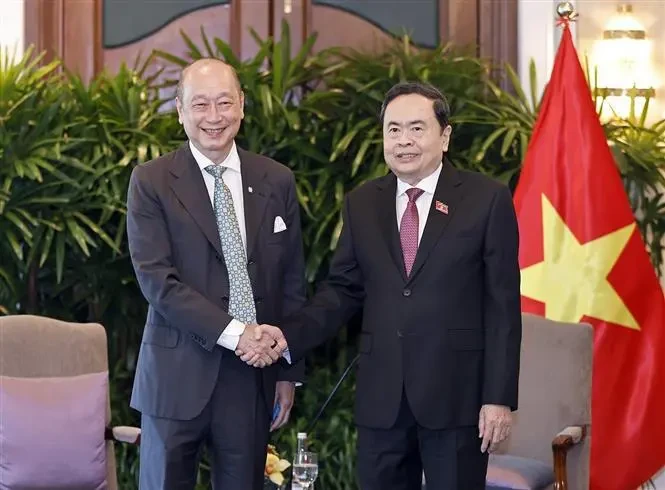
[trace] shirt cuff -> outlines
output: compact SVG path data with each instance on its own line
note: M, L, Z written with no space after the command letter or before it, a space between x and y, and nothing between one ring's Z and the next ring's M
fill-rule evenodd
M222 333L216 343L221 346L230 350L235 351L238 344L240 336L244 333L246 326L245 324L235 319L232 319Z

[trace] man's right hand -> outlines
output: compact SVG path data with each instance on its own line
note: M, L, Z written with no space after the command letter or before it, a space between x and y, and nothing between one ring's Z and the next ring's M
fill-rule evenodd
M249 365L255 367L265 367L277 361L288 347L284 336L280 329L271 325L248 325L240 339L236 351L236 355Z
M276 327L268 325L254 325L247 325L244 332L240 337L236 350L236 354L245 362L254 367L258 367L262 368L270 365L279 360L283 352L287 347L286 341L280 329Z

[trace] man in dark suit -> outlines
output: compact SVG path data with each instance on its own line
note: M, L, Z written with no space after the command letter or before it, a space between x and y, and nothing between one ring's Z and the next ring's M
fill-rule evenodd
M304 309L281 324L292 360L298 360L310 349L331 337L356 313L363 310L356 395L359 482L363 490L419 490L423 468L429 490L484 490L488 455L509 433L512 410L517 409L519 357L521 340L520 281L518 261L518 228L509 188L482 175L456 169L441 155L447 152L451 131L448 106L442 93L430 86L405 82L388 91L381 111L385 159L392 173L358 187L347 196L343 210L344 225L326 282ZM239 349L237 353L247 362L253 363L252 353Z
M140 488L147 490L182 490L194 488L201 448L207 446L215 490L261 490L274 400L280 407L271 429L281 427L288 418L294 395L294 383L303 379L303 366L274 366L284 346L267 333L255 337L256 322L278 323L305 303L305 283L303 248L294 176L288 168L268 158L236 148L234 140L243 118L244 95L234 70L222 61L206 59L195 62L183 71L177 93L176 108L189 140L176 151L134 169L129 185L127 227L131 257L140 287L150 305L136 371L131 406L142 413ZM246 365L233 353L236 348L252 349L260 353L259 369Z

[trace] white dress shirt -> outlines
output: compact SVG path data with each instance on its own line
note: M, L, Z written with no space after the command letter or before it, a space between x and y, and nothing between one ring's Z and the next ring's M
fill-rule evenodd
M228 168L222 175L222 179L229 189L232 195L233 202L243 244L246 250L247 245L245 221L241 165L236 146L234 142L228 156L220 165ZM190 140L189 145L192 153L201 171L208 193L211 205L214 210L214 196L215 178L204 169L208 166L215 164L199 151ZM240 336L245 330L245 324L233 318L222 333L217 341L217 344L231 350L235 350L239 341Z
M396 205L396 211L398 230L401 226L402 216L406 210L409 199L406 191L411 188L416 187L424 191L416 201L416 206L418 210L419 222L418 243L420 243L426 223L434 194L442 168L441 163L434 172L413 186L397 178Z

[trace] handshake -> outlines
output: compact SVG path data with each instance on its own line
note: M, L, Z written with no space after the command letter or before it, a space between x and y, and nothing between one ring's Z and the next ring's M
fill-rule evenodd
M288 347L285 337L280 329L271 325L261 325L251 324L246 326L245 331L240 337L235 353L244 362L251 366L262 368L270 365L279 360L283 353Z

